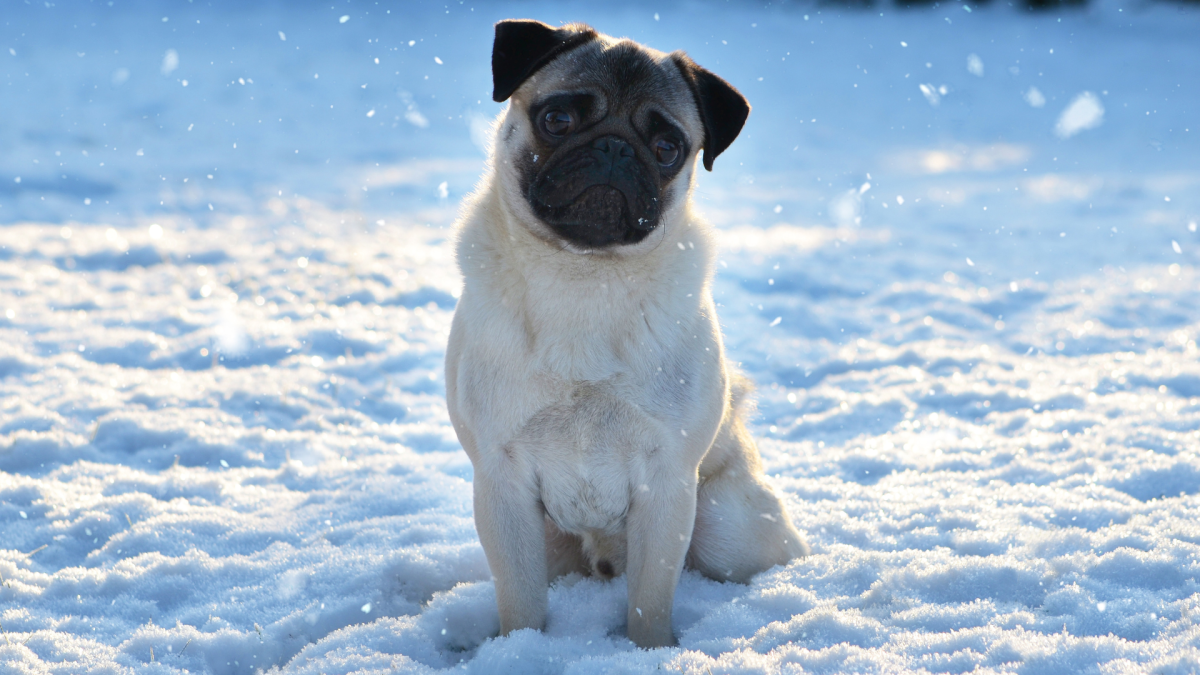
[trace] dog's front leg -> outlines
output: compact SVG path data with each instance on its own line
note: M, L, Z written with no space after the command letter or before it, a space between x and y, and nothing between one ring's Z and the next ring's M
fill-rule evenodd
M628 556L627 571L629 605L628 610L628 637L640 647L647 648L676 645L671 622L674 594L689 544L695 519L697 478L694 469L689 475L665 477L636 487L627 519Z
M494 578L502 635L524 628L544 629L547 607L547 588L544 511L538 498L532 473L517 468L524 463L504 458L490 471L476 471L474 478L474 511L477 530Z

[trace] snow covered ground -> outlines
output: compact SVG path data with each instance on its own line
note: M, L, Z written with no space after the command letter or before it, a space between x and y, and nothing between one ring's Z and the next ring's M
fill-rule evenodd
M1195 6L1102 0L1079 12L1028 14L1003 4L845 10L823 5L698 2L563 3L117 3L6 3L0 32L0 673L655 672L1195 672L1200 670L1200 232L1200 10ZM675 611L680 648L639 652L624 636L624 580L566 579L552 588L548 631L498 638L493 586L471 520L470 467L446 419L441 370L458 283L447 238L457 203L481 173L489 118L491 22L511 16L586 21L666 50L680 48L740 87L756 107L742 136L699 182L698 202L719 229L723 250L715 289L730 354L760 385L755 427L768 470L815 554L738 586L683 574Z

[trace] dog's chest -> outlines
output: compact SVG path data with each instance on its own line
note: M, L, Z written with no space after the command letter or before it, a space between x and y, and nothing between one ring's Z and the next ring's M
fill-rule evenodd
M528 422L510 448L513 452L526 453L536 468L541 499L548 513L561 529L579 534L595 531L612 532L622 528L633 490L637 490L647 461L652 455L672 452L661 424L618 395L618 391L606 384L583 384L576 387L569 400L546 408Z
M592 452L582 456L560 458L544 463L541 468L541 498L546 511L559 527L565 531L580 534L598 531L613 532L622 528L629 503L629 469L623 457Z

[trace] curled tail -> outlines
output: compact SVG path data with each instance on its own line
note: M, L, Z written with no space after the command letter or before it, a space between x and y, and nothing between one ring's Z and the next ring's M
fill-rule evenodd
M756 403L752 397L755 387L752 380L739 371L730 369L728 373L730 384L730 411L733 415L744 419L755 411Z

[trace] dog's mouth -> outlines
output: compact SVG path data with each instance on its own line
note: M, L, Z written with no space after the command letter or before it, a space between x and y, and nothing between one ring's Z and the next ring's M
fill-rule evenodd
M628 195L611 185L590 185L571 201L560 206L545 204L539 215L559 235L571 242L589 247L599 248L611 245L636 243L645 237L656 225L657 215L649 217L645 214L634 216Z
M638 243L657 226L659 218L659 186L629 143L615 136L605 136L573 149L559 160L549 163L529 185L528 198L537 216L563 238L572 243L591 248Z

